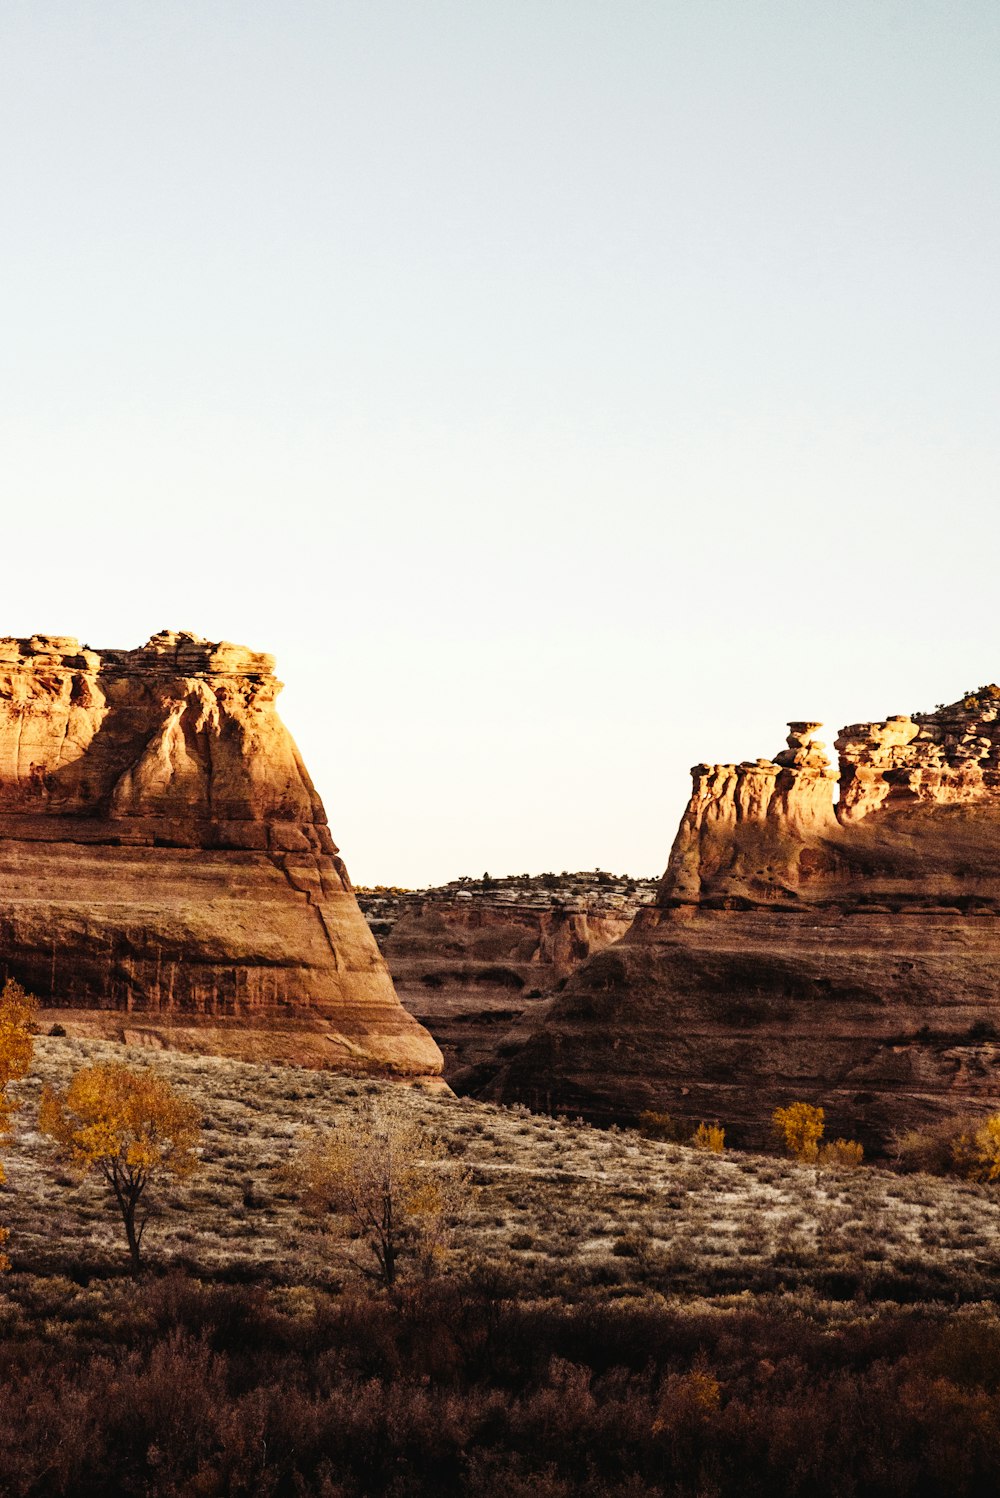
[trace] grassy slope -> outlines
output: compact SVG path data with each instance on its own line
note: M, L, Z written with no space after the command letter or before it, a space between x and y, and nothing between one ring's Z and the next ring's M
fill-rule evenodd
M874 1298L981 1297L1000 1288L1000 1196L989 1188L871 1169L823 1173L770 1157L736 1154L719 1158L640 1137L412 1089L403 1097L472 1166L478 1191L458 1244L463 1257L507 1262L526 1288L545 1294L678 1292L697 1295L807 1288L841 1299L861 1292ZM161 1214L147 1234L150 1262L180 1264L204 1275L237 1274L291 1285L349 1277L347 1251L300 1213L286 1170L307 1130L329 1124L379 1086L324 1073L160 1052L140 1055L110 1043L39 1037L33 1074L21 1087L15 1139L3 1149L9 1181L0 1194L0 1221L12 1230L8 1250L16 1268L42 1274L106 1269L124 1263L120 1233L97 1179L77 1180L54 1164L34 1125L41 1084L65 1082L74 1069L99 1057L150 1063L194 1099L204 1117L203 1168L190 1182L160 1194Z

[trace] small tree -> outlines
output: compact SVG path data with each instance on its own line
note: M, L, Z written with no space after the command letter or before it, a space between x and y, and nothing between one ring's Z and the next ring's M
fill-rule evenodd
M813 1163L817 1160L820 1142L824 1129L824 1109L797 1100L786 1107L779 1107L772 1113L772 1120L775 1130L790 1155L803 1162Z
M969 1179L992 1182L1000 1179L1000 1114L993 1114L977 1122L976 1126L958 1133L951 1143L951 1154L956 1172Z
M389 1290L396 1284L401 1259L409 1255L429 1267L445 1256L452 1221L467 1207L472 1192L468 1174L451 1160L445 1147L413 1115L401 1099L369 1099L363 1109L339 1122L333 1132L311 1142L298 1163L306 1209L329 1215L333 1228L344 1236L361 1241L366 1251L366 1263L351 1259L356 1268Z
M842 1138L838 1138L821 1146L818 1153L818 1162L822 1167L852 1170L861 1166L864 1156L863 1146L859 1142Z
M12 1115L17 1106L9 1097L7 1089L10 1083L26 1075L31 1065L34 1044L32 1030L36 1001L14 979L7 979L0 994L0 1141L9 1138ZM0 1226L0 1272L9 1269L10 1262L2 1251L9 1235L7 1230ZM0 1185L5 1181L4 1167L0 1163Z
M188 1176L198 1165L195 1149L201 1123L191 1102L179 1096L165 1079L148 1069L134 1069L119 1063L105 1063L77 1071L63 1096L48 1087L43 1090L39 1128L55 1142L62 1160L84 1174L96 1169L110 1188L123 1222L134 1276L140 1272L142 1239L151 1213L147 1202L139 1209L150 1182Z
M725 1131L718 1123L708 1124L703 1121L699 1125L692 1137L691 1142L694 1148L713 1153L723 1153L725 1146Z

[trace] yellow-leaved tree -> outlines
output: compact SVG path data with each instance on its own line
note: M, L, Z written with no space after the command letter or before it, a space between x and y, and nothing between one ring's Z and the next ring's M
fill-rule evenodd
M716 1122L710 1124L702 1121L692 1136L691 1143L695 1149L715 1153L723 1153L725 1146L725 1130Z
M9 1138L12 1115L17 1105L9 1098L8 1089L10 1083L26 1075L30 1067L33 1054L33 1040L32 1027L36 1002L15 980L7 979L0 993L0 1140ZM8 1269L11 1265L2 1250L9 1236L7 1230L0 1226L0 1271ZM6 1177L0 1163L0 1185Z
M446 1146L422 1124L405 1101L389 1096L368 1100L360 1111L344 1117L331 1132L311 1141L299 1159L297 1172L307 1210L329 1216L331 1229L365 1246L365 1260L351 1259L356 1268L389 1290L396 1284L402 1258L413 1258L429 1269L446 1255L453 1226L470 1203L472 1192L468 1172L449 1156Z
M951 1142L951 1155L956 1171L969 1179L994 1182L1000 1179L1000 1114L992 1114L979 1121L975 1127L962 1130Z
M142 1239L150 1214L148 1201L143 1203L144 1193L152 1181L187 1177L198 1165L196 1150L201 1124L194 1104L177 1094L166 1080L148 1068L137 1069L118 1063L103 1063L77 1071L63 1095L46 1086L42 1095L39 1128L54 1141L63 1162L85 1174L96 1170L110 1188L123 1223L134 1275L140 1271Z
M797 1100L786 1107L779 1107L772 1113L772 1121L776 1132L790 1155L803 1162L816 1162L819 1152L819 1143L823 1135L825 1114L823 1108Z

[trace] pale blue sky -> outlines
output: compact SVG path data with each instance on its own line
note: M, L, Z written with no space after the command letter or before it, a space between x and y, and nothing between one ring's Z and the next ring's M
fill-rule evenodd
M840 723L928 706L1000 675L997 605L1000 208L1000 10L994 3L911 0L446 0L7 0L0 11L0 535L6 551L0 633L66 632L100 645L134 645L166 625L234 639L278 654L284 716L301 743L355 880L419 883L462 874L595 866L646 873L663 869L695 761L757 758L781 747L787 717Z

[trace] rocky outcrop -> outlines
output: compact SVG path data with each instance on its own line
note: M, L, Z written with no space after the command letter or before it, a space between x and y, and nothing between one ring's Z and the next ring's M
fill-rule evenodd
M271 656L166 631L134 651L95 651L53 636L0 640L0 970L25 982L59 1023L141 1041L411 1075L434 1074L442 1062L433 1040L398 1004L389 974L360 912L316 791L274 704L280 690Z
M883 1147L894 1129L965 1109L995 1108L1000 1090L1000 688L992 685L934 712L847 727L838 736L839 773L831 769L811 723L791 723L787 748L772 761L694 768L693 788L654 907L640 911L625 938L585 963L563 991L507 1042L511 1052L490 1084L494 1095L608 1119L627 1119L648 1108L725 1122L735 1143L764 1144L773 1107L799 1097L824 1105L831 1129Z
M619 878L598 872L456 881L446 886L416 891L359 891L359 900L377 936L404 1005L429 1028L444 1053L446 1079L457 1084L472 1080L469 1071L495 1058L498 1043L514 1021L562 984L588 958L625 934L639 906L655 897L656 881Z

